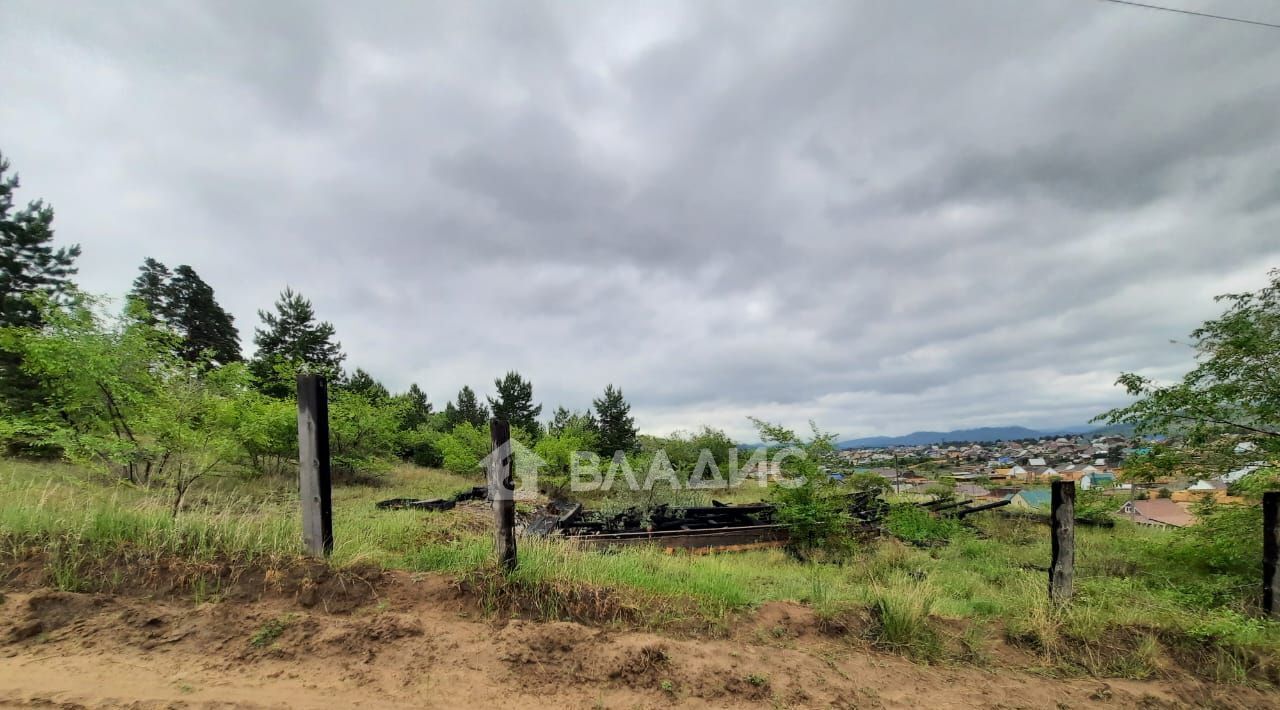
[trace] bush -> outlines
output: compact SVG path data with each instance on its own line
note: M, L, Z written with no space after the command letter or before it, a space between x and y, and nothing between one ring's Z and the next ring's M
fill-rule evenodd
M666 437L644 435L638 438L642 452L653 454L662 450L681 480L686 480L703 459L703 450L710 452L710 459L719 469L724 470L738 453L736 444L725 432L704 425L699 431L693 433L678 431Z
M961 529L961 523L956 519L936 516L927 510L911 503L904 503L892 505L885 525L891 534L904 541L920 545L936 544L948 541Z
M420 428L403 433L402 440L401 456L419 466L431 468L441 468L444 464L444 458L439 446L439 441L444 433L425 427Z
M542 460L543 466L540 472L539 487L545 493L554 497L560 495L570 483L570 474L573 455L577 452L588 452L596 450L598 436L587 426L571 424L556 430L550 430L533 446L533 453Z
M278 475L284 472L297 457L297 417L296 404L288 400L280 400L261 394L254 390L246 390L241 396L237 404L237 418L234 426L235 436L244 452L246 465L258 474Z
M489 453L491 449L490 435L487 427L479 428L468 422L463 422L440 436L436 443L441 457L442 465L445 469L456 473L471 474L480 472L480 463Z
M1095 523L1110 523L1113 519L1113 514L1117 507L1115 500L1104 493L1101 489L1093 488L1087 490L1077 488L1075 504L1075 518Z
M381 473L389 468L391 455L398 449L401 439L400 424L403 418L403 401L377 401L365 394L343 390L331 391L329 407L331 457L333 472L339 476L352 477L360 473Z
M1195 524L1178 531L1178 548L1179 556L1214 573L1231 575L1252 580L1260 574L1262 555L1262 512L1260 506L1220 505L1210 494L1192 508L1198 520Z
M809 442L801 442L793 431L752 418L765 444L794 451L795 455L782 457L780 465L784 478L772 491L772 500L776 507L776 520L789 528L791 550L802 555L820 548L838 552L846 550L851 544L850 528L852 521L841 487L833 481L821 463L835 457L834 434L820 432L811 422L812 436Z
M871 472L859 472L852 475L846 479L846 486L852 490L857 492L874 491L878 493L884 493L892 491L892 487L888 480L878 474Z

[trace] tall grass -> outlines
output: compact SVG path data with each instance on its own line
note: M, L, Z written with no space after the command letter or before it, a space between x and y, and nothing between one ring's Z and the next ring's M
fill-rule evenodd
M942 653L936 632L930 621L937 593L930 584L922 583L900 573L884 581L878 581L870 587L871 607L876 624L875 639L879 644L922 660L935 659Z
M1280 625L1256 618L1253 586L1181 563L1166 553L1175 540L1169 532L1120 524L1115 529L1077 529L1077 595L1068 607L1048 603L1045 570L1050 556L1048 528L1030 521L976 515L975 526L949 532L950 544L923 549L888 539L865 544L840 565L799 562L778 549L707 555L671 554L647 546L604 553L585 550L566 540L521 540L519 569L508 579L495 573L490 518L481 505L442 513L376 510L377 499L404 496L446 496L475 484L465 477L408 466L392 471L384 486L335 488L335 566L370 564L413 571L443 572L474 581L494 605L517 600L523 611L549 617L574 616L588 603L597 603L605 615L658 627L687 625L724 626L737 615L776 600L812 606L822 618L868 619L854 631L878 644L926 660L948 655L948 629L966 625L989 630L1061 669L1142 677L1155 672L1168 660L1162 654L1199 658L1210 672L1229 679L1274 674L1280 652ZM133 487L66 465L0 461L0 558L37 547L45 551L52 583L71 590L85 586L78 572L84 561L124 552L205 560L278 561L296 557L300 546L298 500L292 481L224 479L211 481L189 494L189 505L175 518L164 492ZM969 657L981 657L983 634L964 637Z

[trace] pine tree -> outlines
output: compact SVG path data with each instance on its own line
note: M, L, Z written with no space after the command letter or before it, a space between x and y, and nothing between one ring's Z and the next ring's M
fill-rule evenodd
M547 426L548 433L558 436L571 429L580 429L594 432L598 427L594 417L590 411L586 412L571 411L560 405L554 413L552 419Z
M17 174L6 177L10 164L0 153L0 327L37 327L41 321L39 308L28 297L42 295L56 299L64 297L74 286L70 279L77 271L73 263L81 253L78 245L53 249L53 209L39 200L28 203L25 208L14 211L14 193L21 185ZM22 358L16 353L0 350L0 402L14 410L26 410L41 397L39 384L21 372Z
M606 388L602 398L593 400L599 436L599 452L602 456L611 457L617 451L629 452L635 449L637 433L634 420L630 415L630 405L625 401L621 389L610 384Z
M366 371L361 368L357 368L354 373L344 385L347 390L362 395L371 402L378 403L384 402L390 398L390 394L387 388Z
M479 402L473 390L468 386L463 386L457 396L456 403L452 402L448 403L445 412L447 429L451 429L465 422L480 428L487 426L489 415L489 409L483 404Z
M412 383L403 397L407 400L408 406L402 426L407 430L413 430L428 422L432 412L432 406L429 402L427 396L416 383Z
M537 418L541 414L542 406L533 404L532 385L515 371L509 371L504 377L495 379L494 383L497 393L497 399L487 397L494 418L507 421L512 427L517 427L535 437L541 432Z
M129 297L137 301L147 310L149 323L155 325L160 323L169 324L171 320L170 305L170 282L172 274L164 264L148 256L139 270L140 274L134 281Z
M249 367L263 392L284 398L294 391L293 375L301 370L324 374L335 380L341 377L341 363L345 357L339 343L332 341L336 331L330 322L317 322L311 302L290 288L285 288L275 306L275 312L258 311L264 327L255 328L255 343L258 349Z
M169 290L169 300L172 322L183 338L180 355L189 362L206 362L217 366L242 360L238 331L234 325L234 318L217 303L213 290L190 266L181 265L176 268Z
M29 203L21 210L13 211L14 193L20 185L19 175L4 177L11 164L0 154L0 326L37 326L40 321L38 307L27 298L35 293L56 297L64 296L73 285L70 279L77 271L73 262L80 254L79 244L55 249L50 244L53 238L52 220L54 215L51 207L38 200Z
M172 273L164 264L152 258L147 258L139 269L140 275L135 279L129 297L146 307L150 324L164 327L180 337L176 353L187 361L215 366L241 361L239 334L234 324L234 318L217 303L213 290L189 265L181 265Z

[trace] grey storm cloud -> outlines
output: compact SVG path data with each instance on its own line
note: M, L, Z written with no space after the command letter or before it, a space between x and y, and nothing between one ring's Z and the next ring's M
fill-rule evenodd
M623 387L644 431L660 432L709 424L749 439L748 414L801 426L807 418L847 436L981 425L1078 423L1124 400L1112 382L1121 370L1174 378L1192 363L1188 346L1172 342L1215 313L1214 293L1256 288L1280 259L1280 31L1094 2L921 2L907 3L396 3L238 2L2 3L0 9L0 147L24 176L24 194L55 205L59 239L82 243L81 283L92 291L121 295L144 257L194 265L236 316L249 353L256 316L286 284L301 290L336 327L350 360L399 389L416 380L440 405L466 383L483 392L507 368L527 374L544 406L586 407L608 382ZM1233 2L1232 14L1280 22L1273 2Z

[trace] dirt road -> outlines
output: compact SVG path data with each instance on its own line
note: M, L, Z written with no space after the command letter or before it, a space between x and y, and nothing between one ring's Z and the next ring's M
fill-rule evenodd
M1205 685L1189 679L1145 682L1053 679L1010 670L923 666L818 632L807 609L782 605L766 607L751 627L728 639L670 638L649 633L562 623L483 620L445 579L402 576L378 590L376 598L350 609L326 610L325 599L271 599L194 604L186 601L31 590L8 592L0 608L0 707L193 707L506 707L552 706L573 708L766 707L902 708L1276 707L1277 696L1245 688Z

